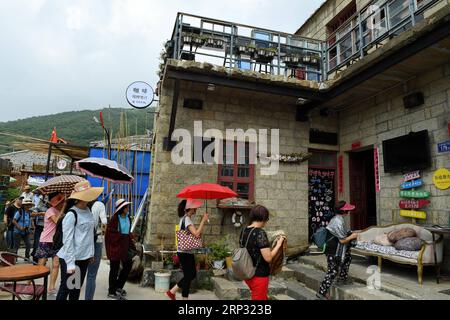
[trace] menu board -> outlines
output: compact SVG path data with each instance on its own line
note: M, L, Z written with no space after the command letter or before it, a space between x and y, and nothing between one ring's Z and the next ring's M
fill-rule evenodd
M311 237L319 228L327 226L329 222L334 215L335 193L335 182L336 172L335 170L315 169L310 169L309 172L309 237Z

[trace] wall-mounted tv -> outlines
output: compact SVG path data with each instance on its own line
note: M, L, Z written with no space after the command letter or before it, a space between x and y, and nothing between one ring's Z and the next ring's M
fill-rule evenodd
M393 173L400 172L405 173L409 171L422 170L429 168L432 165L430 148L430 142L428 130L424 130L416 133L412 132L407 135L385 141L383 141L383 147L384 169L386 173Z

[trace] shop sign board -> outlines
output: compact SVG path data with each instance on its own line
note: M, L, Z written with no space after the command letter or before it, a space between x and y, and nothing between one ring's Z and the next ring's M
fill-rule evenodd
M413 181L411 180L419 179L421 178L420 171L417 171L409 173L404 176L404 182Z
M133 107L139 109L144 109L148 107L153 103L154 99L154 90L150 85L145 82L139 81L133 83L127 88L126 93L126 97L129 104Z
M399 205L401 209L421 209L430 204L432 203L428 200L402 200Z
M426 191L401 191L400 193L400 197L403 198L410 198L425 199L429 198L431 195L431 193Z
M441 153L450 152L450 141L446 141L448 142L439 143L438 146L438 152Z
M443 168L436 171L433 177L433 182L438 190L446 190L450 188L450 171L447 169Z
M401 210L400 215L403 217L409 218L420 219L426 220L427 218L427 213L422 211L405 210Z
M404 190L416 188L421 187L423 184L423 180L419 179L417 180L415 180L403 183L401 186L402 189Z

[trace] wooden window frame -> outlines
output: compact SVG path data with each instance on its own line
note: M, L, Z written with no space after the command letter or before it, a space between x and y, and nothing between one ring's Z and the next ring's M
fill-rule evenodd
M222 182L234 184L232 190L238 193L237 188L238 184L249 184L249 189L248 200L252 202L255 200L254 190L255 188L255 164L249 164L249 177L238 177L238 168L239 170L238 157L238 142L234 140L234 157L233 172L233 176L222 176L222 170L224 166L232 166L225 164L219 164L218 169L218 184L221 184ZM223 160L223 156L224 147L228 142L224 140L222 143L220 153L220 159ZM249 155L251 158L251 150L249 142L245 142L246 146L246 149L249 148Z

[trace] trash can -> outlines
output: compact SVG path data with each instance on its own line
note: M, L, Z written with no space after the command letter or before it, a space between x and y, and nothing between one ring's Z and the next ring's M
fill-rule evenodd
M171 274L169 273L155 273L155 291L159 293L163 293L167 292L170 288L170 282Z

